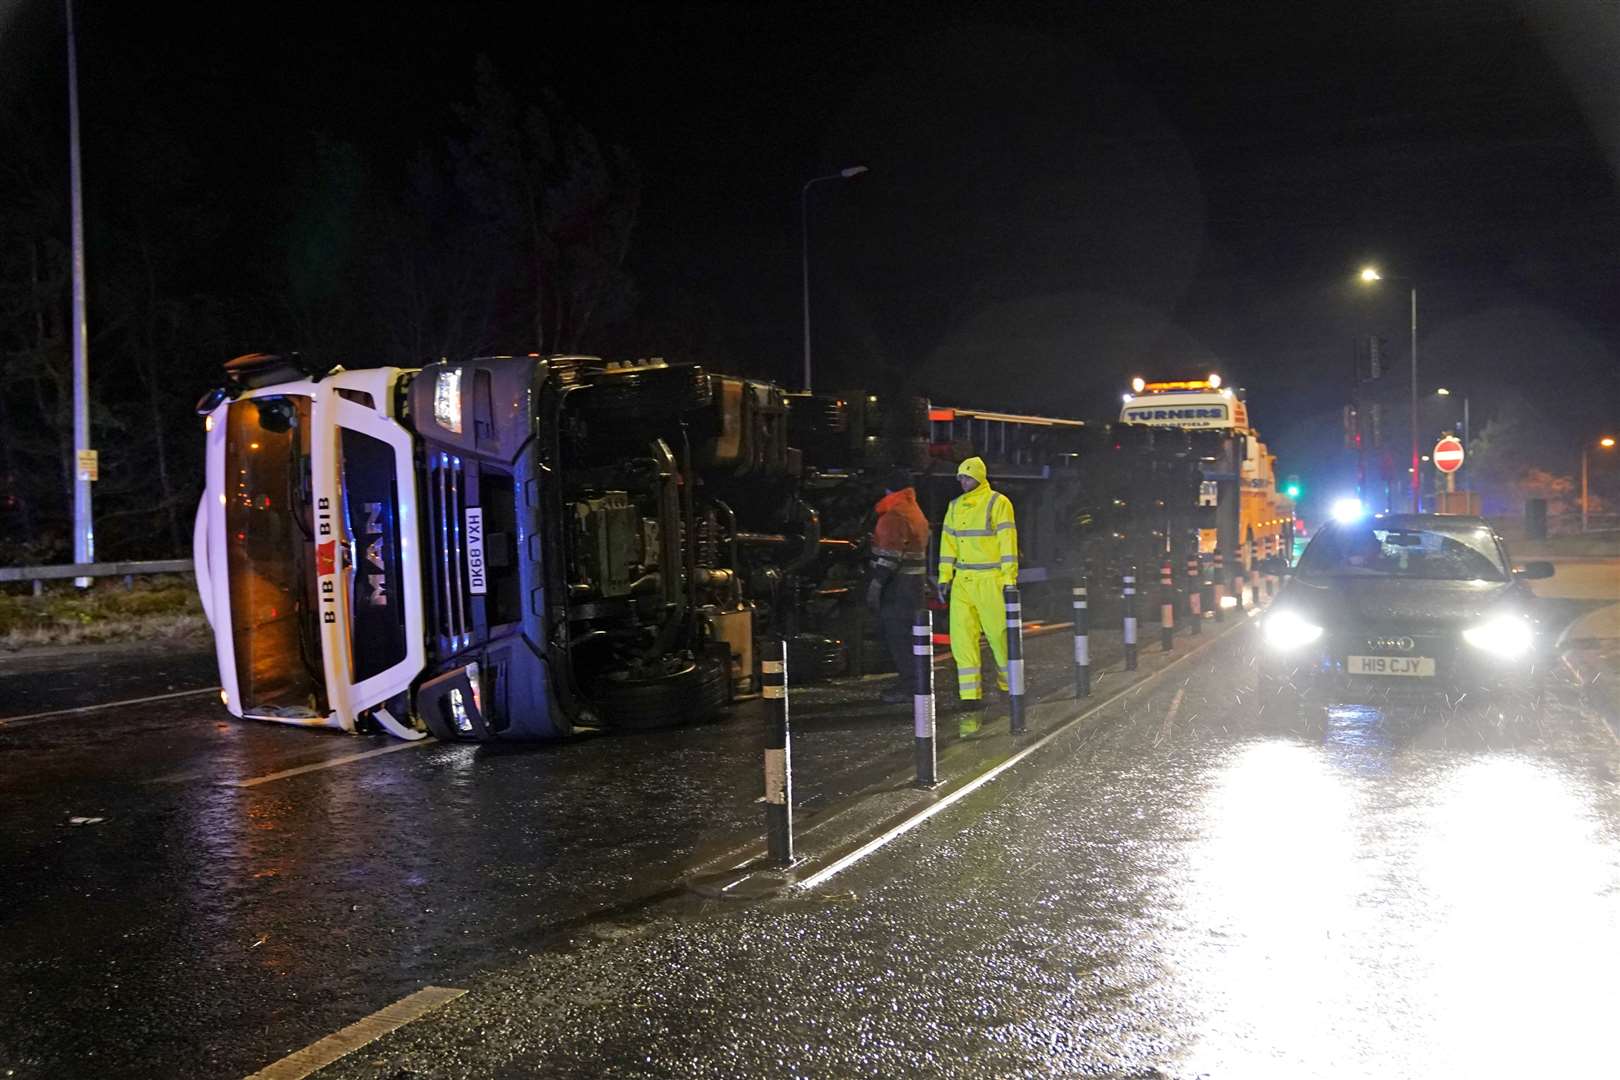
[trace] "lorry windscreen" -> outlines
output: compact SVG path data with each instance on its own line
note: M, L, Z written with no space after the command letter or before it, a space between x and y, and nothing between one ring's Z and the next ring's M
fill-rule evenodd
M311 401L307 396L279 395L234 402L228 410L223 488L230 596L231 629L240 703L245 714L316 718L326 710L316 601L310 460Z

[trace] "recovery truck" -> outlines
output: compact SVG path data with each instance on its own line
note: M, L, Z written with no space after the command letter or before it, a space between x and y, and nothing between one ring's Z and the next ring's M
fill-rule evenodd
M1122 426L1144 425L1156 431L1186 431L1200 450L1201 491L1198 503L1208 511L1201 515L1200 550L1205 554L1220 549L1248 570L1256 557L1273 558L1292 551L1294 503L1277 489L1274 458L1250 422L1247 404L1240 392L1224 386L1218 372L1207 377L1155 382L1134 378L1131 393L1125 395L1120 415Z

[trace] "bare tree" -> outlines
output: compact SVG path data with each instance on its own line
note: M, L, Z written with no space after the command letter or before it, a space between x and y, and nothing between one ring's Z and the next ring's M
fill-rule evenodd
M606 146L568 113L554 93L546 92L539 103L522 108L499 83L493 64L481 57L475 71L474 103L457 110L468 134L451 145L454 173L469 208L493 248L507 251L527 292L519 306L535 352L560 352L575 349L598 317L622 315L632 304L635 290L624 266L640 205L640 178L629 155L620 148Z

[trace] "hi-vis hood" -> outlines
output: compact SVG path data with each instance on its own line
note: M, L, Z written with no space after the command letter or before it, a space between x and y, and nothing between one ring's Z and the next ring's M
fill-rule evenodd
M980 488L987 487L987 471L984 461L979 457L975 456L966 459L959 466L957 472L958 476L966 475L976 480Z

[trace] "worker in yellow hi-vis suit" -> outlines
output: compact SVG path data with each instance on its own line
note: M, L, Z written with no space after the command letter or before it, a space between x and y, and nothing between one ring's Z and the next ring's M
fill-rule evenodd
M943 523L938 577L942 599L949 603L951 652L957 671L959 695L965 706L976 709L982 702L980 632L988 639L997 669L998 687L1008 690L1006 616L1002 588L1016 583L1018 574L1018 539L1011 500L990 487L983 459L972 457L961 463L956 474L964 493L950 502Z

